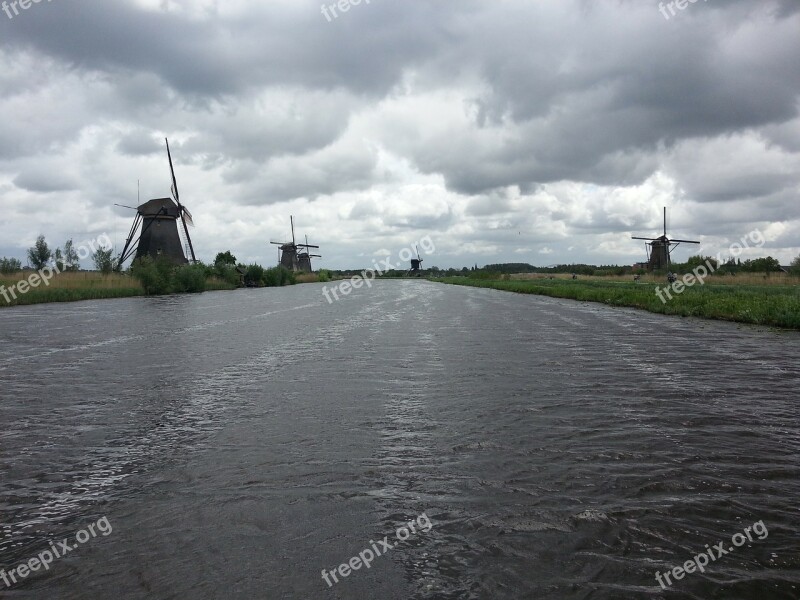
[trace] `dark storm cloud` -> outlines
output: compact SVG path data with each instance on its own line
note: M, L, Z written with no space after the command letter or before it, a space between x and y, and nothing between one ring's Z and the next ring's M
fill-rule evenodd
M797 115L800 86L800 40L796 10L771 11L769 3L741 3L691 6L692 11L666 23L653 6L625 5L637 18L627 20L612 3L598 3L578 14L570 11L566 2L561 10L517 4L505 10L472 15L473 22L438 61L437 72L444 77L462 64L472 65L490 87L476 102L475 127L502 125L520 132L492 154L474 153L472 147L461 152L438 152L450 144L450 139L432 140L433 145L416 151L419 164L428 172L444 172L451 187L467 193L476 193L500 185L575 179L607 184L626 184L640 156L683 139L718 135L787 122ZM605 163L611 155L630 159L609 170Z
M479 76L486 89L473 99L475 129L491 125L518 132L492 150L475 152L467 145L450 149L451 134L432 139L424 147L400 148L427 173L443 173L451 188L469 194L509 185L525 185L569 179L623 185L642 180L648 173L636 169L643 155L686 138L717 135L787 121L797 114L797 98L800 91L800 38L797 34L797 8L788 2L696 4L666 23L653 3L501 3L384 2L360 6L330 24L321 16L315 3L299 2L290 9L278 2L252 6L246 12L227 14L212 7L191 19L170 11L145 11L128 2L62 1L17 18L6 34L6 41L20 48L33 47L75 69L142 78L152 73L177 95L150 94L150 101L183 105L199 114L214 111L212 104L271 85L327 90L341 89L379 99L391 91L407 70L416 70L430 86L458 85L462 74ZM230 156L263 158L277 154L311 152L335 141L347 123L347 107L335 106L336 120L327 120L324 100L320 98L317 119L299 132L271 127L269 122L217 121L199 133L195 145ZM136 86L120 90L122 106L138 99Z
M312 1L255 3L235 16L211 8L195 19L176 12L143 10L130 1L64 0L17 17L6 33L6 42L21 47L33 47L78 68L112 72L149 72L157 74L165 83L191 100L235 94L263 85L286 84L328 89L340 87L381 95L395 84L403 67L433 52L440 42L439 27L448 9L430 0L420 0L411 10L403 3L387 1L330 25L320 16L318 3Z

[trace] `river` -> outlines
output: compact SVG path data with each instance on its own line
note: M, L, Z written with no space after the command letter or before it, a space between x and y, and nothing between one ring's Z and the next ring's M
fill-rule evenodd
M622 599L657 598L800 598L800 419L798 413L800 334L726 323L669 317L587 303L409 280L376 282L330 304L322 296L322 285L22 307L0 310L0 566L6 574L40 556L37 570L0 585L0 597L77 599L438 598ZM659 584L655 573L670 572L720 542L725 552L703 569ZM63 538L74 548L40 568Z

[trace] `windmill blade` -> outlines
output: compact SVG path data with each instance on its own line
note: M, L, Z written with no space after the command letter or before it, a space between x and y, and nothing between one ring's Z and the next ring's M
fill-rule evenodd
M672 239L674 240L669 240L673 243L684 243L699 244L702 242L696 241L685 240L677 239Z
M133 210L138 210L137 208L131 207L129 206L116 203L113 205L116 206L121 207Z
M193 218L189 210L184 206L183 209L182 213L182 217L187 224L192 227L196 227L193 221Z
M184 215L185 210L180 201L177 183L173 163L169 146L168 139L165 138L166 145L172 180L172 186L171 190L174 196L175 201L178 207L187 241L189 246L192 262L196 264L196 258L188 228L186 219Z
M180 202L177 183L172 159L168 141L165 137L166 146L168 154L168 158L170 167L172 182L171 191L175 200L180 208Z
M418 260L421 262L422 262L422 259L420 257L418 247L419 246L415 245L415 248Z
M632 236L632 239L639 240L654 241L656 241L660 238L650 238L642 237Z

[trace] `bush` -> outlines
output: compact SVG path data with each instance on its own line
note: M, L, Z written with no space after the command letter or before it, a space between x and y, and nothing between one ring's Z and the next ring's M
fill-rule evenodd
M271 287L279 287L287 285L294 285L297 281L295 273L282 266L267 269L264 273L264 281L266 286Z
M246 287L262 287L266 285L265 278L265 272L264 268L257 264L247 265L244 277Z
M21 271L22 268L21 261L15 258L4 258L0 258L0 273L8 275Z
M206 280L208 275L206 266L201 263L191 265L178 266L173 272L173 283L172 288L174 293L200 293L206 290Z
M145 256L135 260L131 267L130 271L131 275L139 281L147 295L157 295L168 294L172 292L172 273L175 267L169 260L164 257L160 257L154 261L150 256Z
M206 280L214 274L213 269L201 263L180 265L176 265L164 256L153 260L149 255L135 260L130 270L131 275L139 281L147 295L161 295L173 293L200 293L206 291Z
M329 270L325 269L320 269L318 272L318 282L330 282L332 278L331 272Z
M286 285L295 285L297 281L296 274L282 266L276 267L280 272L280 276L281 286Z
M235 287L239 287L240 283L240 275L236 268L236 266L218 262L216 262L212 270L212 275Z

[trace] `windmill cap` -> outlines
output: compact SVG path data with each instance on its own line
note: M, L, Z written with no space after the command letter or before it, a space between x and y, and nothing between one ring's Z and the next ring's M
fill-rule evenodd
M159 198L157 199L153 199L139 206L137 209L140 214L145 217L166 216L178 219L179 213L177 204L170 198Z

